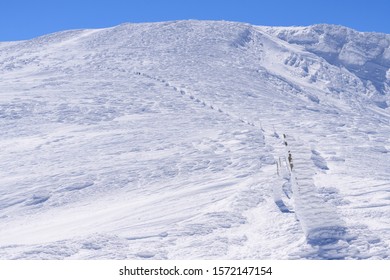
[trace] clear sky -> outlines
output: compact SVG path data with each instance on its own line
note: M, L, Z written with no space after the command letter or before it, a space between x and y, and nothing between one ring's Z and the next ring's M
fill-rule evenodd
M114 26L124 22L150 22L185 19L227 20L245 22L257 25L273 25L277 26L302 25L308 25L318 23L329 23L343 25L362 31L372 31L390 33L390 0L322 0L318 1L312 0L187 0L70 0L0 0L0 41L8 41L29 39L52 32L70 29L97 28Z

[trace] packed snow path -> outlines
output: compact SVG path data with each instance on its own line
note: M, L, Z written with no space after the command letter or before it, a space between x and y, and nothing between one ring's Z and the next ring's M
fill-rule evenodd
M304 143L300 143L294 137L286 137L285 141L288 152L286 156L292 158L291 163L291 184L294 201L294 207L297 217L300 222L305 233L309 244L316 245L323 245L329 243L333 243L343 239L346 232L345 223L342 221L337 213L336 207L328 205L318 195L318 191L314 183L315 167L313 161L313 153Z

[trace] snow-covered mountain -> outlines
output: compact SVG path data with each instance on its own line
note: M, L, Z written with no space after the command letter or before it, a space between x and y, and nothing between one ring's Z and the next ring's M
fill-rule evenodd
M358 32L341 26L319 25L304 27L266 27L230 22L196 21L178 21L161 23L127 24L105 29L59 32L27 41L0 43L0 259L246 259L390 259L390 35Z

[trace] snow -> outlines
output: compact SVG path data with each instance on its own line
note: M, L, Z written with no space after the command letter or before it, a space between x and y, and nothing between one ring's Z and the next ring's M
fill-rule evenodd
M389 63L389 34L361 33L341 26L321 25L306 27L267 27L231 22L196 21L176 21L159 23L125 24L107 29L64 31L27 41L0 43L0 204L0 258L7 259L390 259L390 160Z
M363 33L341 26L320 24L309 27L291 28L266 28L265 30L281 39L293 44L301 46L306 50L323 58L331 64L344 67L361 79L365 83L371 82L378 92L384 94L388 94L388 88L389 80L386 75L386 73L390 66L390 62L388 58L388 54L390 46L390 35L377 33Z

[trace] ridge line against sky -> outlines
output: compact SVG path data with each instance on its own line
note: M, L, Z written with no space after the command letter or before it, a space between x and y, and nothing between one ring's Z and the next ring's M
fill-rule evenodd
M364 1L360 0L348 1L326 0L328 1L302 0L289 1L283 0L264 1L260 0L167 0L163 1L155 0L54 0L10 0L0 2L0 41L11 41L31 39L43 35L63 30L111 27L126 22L154 22L191 19L206 20L223 20L249 23L255 25L280 26L304 26L323 23L342 25L361 31L373 32L390 33L390 22L388 14L390 10L390 0L378 0Z

